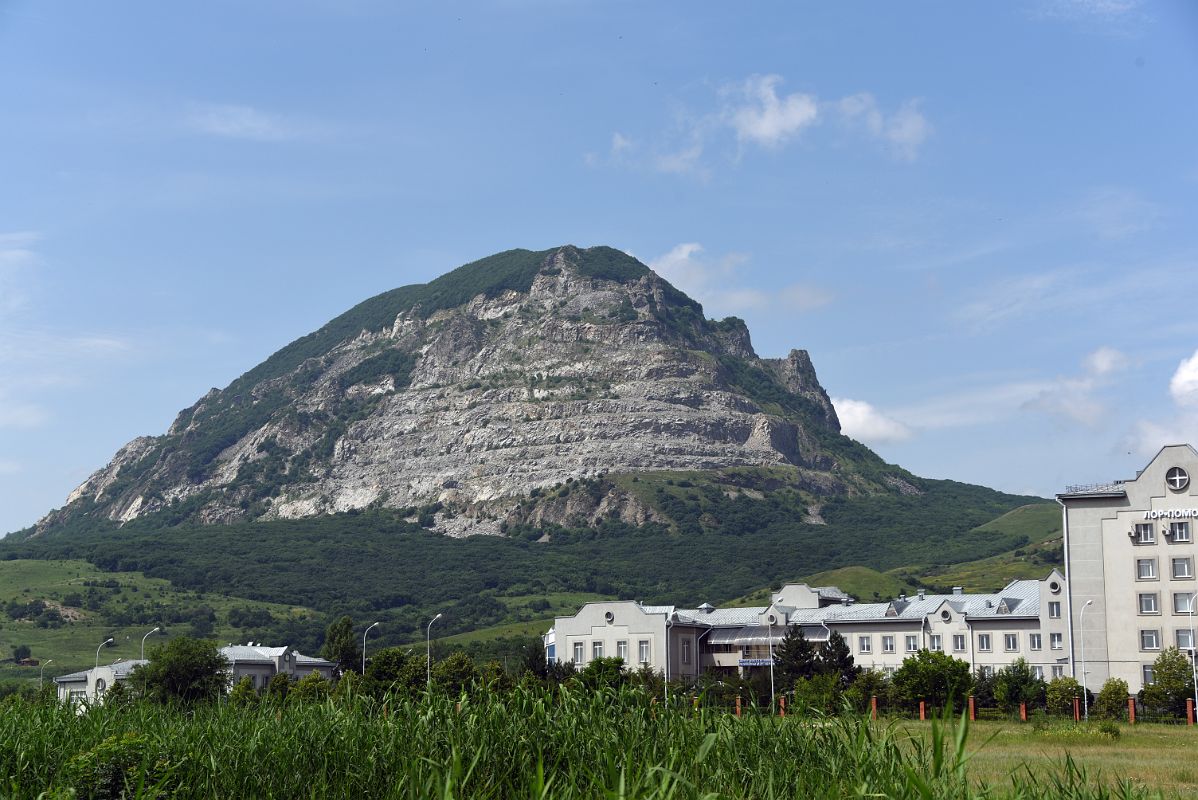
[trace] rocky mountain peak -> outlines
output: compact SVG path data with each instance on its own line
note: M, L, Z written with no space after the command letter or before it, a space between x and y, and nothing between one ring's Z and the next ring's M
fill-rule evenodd
M310 516L370 507L419 508L432 503L458 510L441 528L451 533L492 533L514 515L554 516L550 505L527 509L529 491L572 480L649 471L688 471L784 465L813 496L870 490L851 466L853 459L877 457L839 435L839 422L806 351L793 349L786 359L758 359L742 319L707 320L700 305L629 255L613 248L564 246L545 251L511 250L471 263L426 284L407 286L373 297L279 351L222 390L213 390L180 414L165 435L135 439L72 493L65 508L51 514L38 527L44 531L80 513L122 522L153 514L206 523ZM594 497L591 510L562 509L577 518L599 513L643 522L652 512L630 496Z

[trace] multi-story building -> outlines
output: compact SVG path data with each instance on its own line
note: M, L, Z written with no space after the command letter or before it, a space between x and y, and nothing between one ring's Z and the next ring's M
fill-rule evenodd
M895 670L905 658L923 649L946 651L982 671L1000 668L1021 657L1046 679L1069 674L1065 580L1055 569L1043 580L1015 580L997 593L920 594L879 603L858 603L835 587L811 587L805 584L789 584L772 594L768 607L717 609L707 603L692 609L669 606L646 606L632 601L590 602L572 617L559 617L544 638L549 660L570 661L580 668L597 657L617 656L633 667L647 666L670 677L694 677L708 670L731 673L769 667L773 647L781 643L789 626L798 625L810 641L825 642L833 629L842 635L858 665L887 672Z
M1123 678L1133 693L1152 680L1152 665L1162 649L1172 645L1193 653L1196 556L1195 530L1198 520L1198 488L1190 476L1198 477L1198 453L1189 445L1166 445L1135 478L1099 485L1071 486L1057 498L1063 507L1065 557L1073 673L1082 680L1084 660L1087 687L1094 689L1110 677Z

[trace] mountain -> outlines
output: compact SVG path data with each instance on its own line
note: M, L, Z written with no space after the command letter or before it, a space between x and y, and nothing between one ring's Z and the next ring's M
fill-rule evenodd
M809 574L855 566L863 591L885 593L888 585L869 576L894 570L894 582L950 573L969 562L1038 547L1044 525L986 524L1014 509L1042 501L960 483L916 477L845 436L806 351L773 360L756 356L743 321L706 319L700 306L633 258L612 248L566 246L544 251L510 250L464 266L427 284L403 287L366 300L182 412L164 435L135 439L34 527L0 541L0 571L10 559L80 559L107 571L139 572L187 589L381 622L380 644L419 639L435 613L442 636L567 612L588 597L605 596L659 603L727 600ZM280 616L258 636L297 642L320 635Z
M544 251L511 250L470 263L427 284L402 287L371 298L289 345L221 390L213 389L179 415L165 435L135 438L70 494L65 507L47 515L30 534L124 525L134 520L209 525L304 518L369 509L391 509L448 535L496 534L515 526L596 524L613 516L633 526L653 522L679 527L669 511L618 475L774 469L796 497L795 509L815 524L829 499L878 494L918 494L919 480L841 434L837 416L805 350L794 350L784 359L759 359L741 319L708 320L699 305L632 257L613 248L564 246ZM725 491L751 493L761 488L743 476L725 482ZM584 481L588 492L561 493L561 487Z

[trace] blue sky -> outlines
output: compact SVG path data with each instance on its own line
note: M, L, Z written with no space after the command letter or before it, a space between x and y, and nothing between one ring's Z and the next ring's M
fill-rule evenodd
M917 473L1048 495L1072 483L1130 477L1162 443L1198 439L1198 6L1125 0L1030 0L1005 3L759 3L748 14L727 4L607 2L390 3L361 1L49 3L0 2L0 532L31 524L133 436L162 433L178 411L363 298L507 248L605 244L631 251L705 304L709 316L742 315L762 356L807 348L851 435Z

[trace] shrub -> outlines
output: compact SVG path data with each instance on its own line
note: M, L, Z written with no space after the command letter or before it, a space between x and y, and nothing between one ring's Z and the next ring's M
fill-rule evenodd
M922 698L934 709L951 703L955 709L963 706L972 686L972 681L968 663L938 651L934 652L925 649L905 659L892 678L892 684L895 702L914 708Z
M1144 687L1140 696L1146 710L1151 713L1185 717L1186 699L1194 697L1194 686L1192 676L1192 667L1188 657L1176 647L1170 646L1160 653L1153 666L1153 682Z
M1073 699L1081 697L1082 689L1078 681L1071 677L1056 677L1048 683L1046 689L1046 705L1049 713L1063 715L1072 713L1073 707Z
M141 793L138 787L156 786L169 771L169 765L145 735L127 732L122 735L109 736L91 749L77 754L68 761L63 771L63 780L76 796L88 800L114 800Z
M1024 658L1018 658L1008 666L998 671L995 676L994 695L999 707L1008 712L1015 711L1022 702L1029 707L1040 706L1045 694L1045 682L1035 674Z
M227 680L227 663L213 642L185 637L179 637L151 650L148 662L135 668L129 677L135 686L144 686L147 696L160 702L174 702L191 703L215 700L222 694Z
M1091 710L1092 715L1099 719L1114 720L1122 720L1127 713L1127 703L1129 696L1129 688L1126 681L1116 678L1111 678L1105 682L1097 697Z

